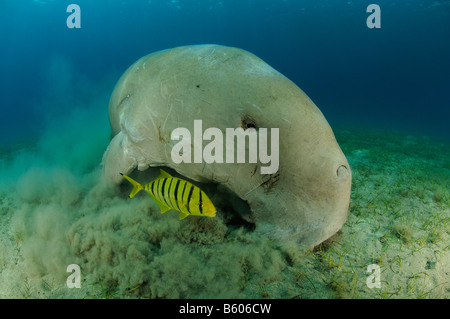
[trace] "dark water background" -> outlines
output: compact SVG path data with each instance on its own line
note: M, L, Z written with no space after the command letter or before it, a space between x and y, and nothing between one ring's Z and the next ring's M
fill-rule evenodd
M102 90L109 95L119 77L131 63L150 52L182 45L212 43L239 47L254 53L293 81L311 97L333 127L338 126L404 130L412 134L426 134L450 139L450 1L428 1L408 0L404 1L266 0L156 0L148 1L72 0L68 1L20 0L0 0L0 29L1 39L0 62L0 88L1 104L0 131L1 141L11 141L36 135L43 130L50 119L69 116L72 108L81 107ZM366 26L367 6L373 2L381 6L381 29L370 29ZM81 9L81 29L70 29L66 27L67 5L77 3ZM95 106L107 117L107 103Z

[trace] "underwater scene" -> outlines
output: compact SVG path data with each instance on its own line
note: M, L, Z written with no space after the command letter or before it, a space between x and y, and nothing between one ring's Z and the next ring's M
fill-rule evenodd
M449 299L450 291L450 0L363 1L301 0L2 0L0 4L2 37L1 64L0 171L0 298L18 299Z

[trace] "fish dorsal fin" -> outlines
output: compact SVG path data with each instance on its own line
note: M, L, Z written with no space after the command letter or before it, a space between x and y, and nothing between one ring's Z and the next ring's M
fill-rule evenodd
M155 179L166 178L171 178L172 176L168 173L161 169L160 170L160 175Z

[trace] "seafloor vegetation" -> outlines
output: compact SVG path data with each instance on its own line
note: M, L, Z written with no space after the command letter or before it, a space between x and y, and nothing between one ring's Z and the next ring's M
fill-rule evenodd
M306 250L294 244L280 244L256 236L250 229L231 223L227 215L207 220L188 218L182 223L173 215L160 215L156 206L148 198L136 196L136 200L129 202L124 194L103 193L93 187L96 174L80 168L74 174L69 167L52 167L51 158L32 144L2 149L2 171L14 168L18 153L30 152L40 159L36 167L29 163L16 181L0 190L0 297L17 298L128 298L230 298L450 298L450 144L433 139L390 132L365 132L357 130L336 130L336 136L353 170L353 184L348 220L340 232L312 250ZM66 265L77 262L81 267L82 289L69 289L66 285ZM373 281L367 266L378 265L380 286L368 288ZM48 157L51 163L43 165Z

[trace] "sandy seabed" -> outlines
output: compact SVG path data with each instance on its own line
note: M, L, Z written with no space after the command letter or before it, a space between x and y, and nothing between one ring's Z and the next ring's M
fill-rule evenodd
M347 222L335 236L313 249L306 249L291 243L280 244L258 236L250 229L230 222L230 217L222 211L213 219L191 217L180 221L174 211L161 215L156 204L143 193L130 200L126 197L129 189L111 189L99 183L101 156L108 143L108 126L100 130L79 125L85 116L81 112L72 122L61 126L61 134L50 133L35 141L3 146L1 150L0 221L0 298L450 298L450 292L450 190L450 144L425 137L389 132L366 132L359 130L335 130L336 136L352 168L353 178L351 201ZM81 269L81 288L68 288L66 281L69 275L66 267L76 263ZM378 265L379 273L368 272L369 265ZM87 128L86 136L80 138L79 127ZM380 286L373 286L378 279Z

